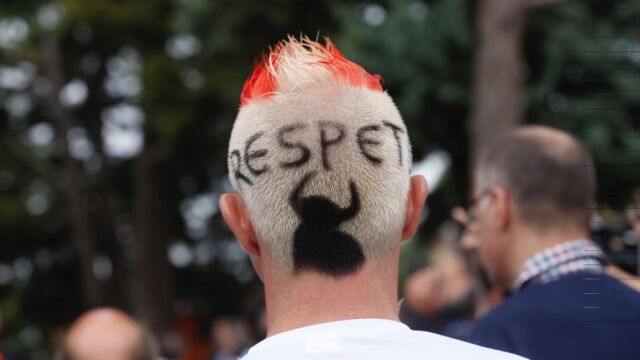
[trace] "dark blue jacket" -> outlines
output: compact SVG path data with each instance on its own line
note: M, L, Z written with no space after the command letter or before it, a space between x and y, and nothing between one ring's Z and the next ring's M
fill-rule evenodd
M552 360L556 359L579 360L640 360L640 294L610 276L582 273L571 275L556 281L545 284L531 284L518 291L478 322L471 336L471 342L484 346L517 354L535 360Z

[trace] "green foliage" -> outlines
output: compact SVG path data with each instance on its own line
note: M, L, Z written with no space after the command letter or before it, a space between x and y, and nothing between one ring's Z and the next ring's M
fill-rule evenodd
M640 124L637 120L640 97L640 79L637 34L638 17L640 10L633 2L623 1L607 4L595 1L582 2L568 2L532 14L525 43L525 53L528 59L529 75L527 80L528 104L526 117L529 122L542 123L567 130L581 138L594 155L599 182L599 199L603 204L618 208L629 205L631 192L640 182L640 154L637 150L640 137Z

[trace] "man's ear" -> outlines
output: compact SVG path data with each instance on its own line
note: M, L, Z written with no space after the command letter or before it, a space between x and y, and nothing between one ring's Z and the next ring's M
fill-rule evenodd
M223 217L243 249L246 253L252 256L256 256L260 255L260 248L249 215L248 211L242 199L237 192L223 194L220 199L219 204Z
M494 212L494 217L497 222L497 226L502 230L506 229L512 221L514 216L513 211L516 209L512 206L511 197L507 191L500 186L497 186L493 189L494 193L494 199L495 203Z
M402 240L406 240L413 236L417 229L428 193L428 187L425 179L422 175L411 176L410 183L410 187L407 199L405 219L401 237Z

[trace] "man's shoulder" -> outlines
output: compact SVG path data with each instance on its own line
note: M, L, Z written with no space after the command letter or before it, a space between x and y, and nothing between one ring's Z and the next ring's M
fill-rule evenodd
M583 312L587 309L589 304L595 301L606 302L614 300L635 303L632 307L636 310L640 309L640 303L636 301L640 299L640 295L617 280L605 274L574 274L546 284L535 284L528 286L514 294L488 313L478 324L482 325L488 323L505 322L512 323L518 319L536 322L535 320L546 320L545 314L552 314L554 319L561 319L565 316L573 316L577 312ZM623 293L628 296L623 299L609 295ZM588 295L597 295L597 298L592 297Z
M311 358L318 359L387 359L391 357L416 358L417 356L435 359L494 359L513 360L522 358L512 354L494 350L427 332L411 330L401 323L381 320L352 320L347 322L335 322L292 331L274 336L254 346L243 360L268 359L272 358L287 359Z
M617 324L640 320L640 295L627 288L618 281L604 274L575 274L547 284L532 284L517 292L478 321L471 334L471 341L482 346L527 354L524 350L537 352L538 345L558 341L579 343L614 334L620 339L628 339L632 334L620 326L595 326L599 324Z
M498 331L501 327L507 327L511 325L520 327L520 322L535 323L544 320L546 314L560 315L564 314L569 315L564 307L568 307L573 310L577 309L575 299L584 299L584 293L580 287L576 287L578 279L570 277L545 284L536 284L528 286L516 292L507 298L500 304L491 310L477 322L474 328L474 332L479 329L487 330L490 329ZM562 316L554 318L561 320Z

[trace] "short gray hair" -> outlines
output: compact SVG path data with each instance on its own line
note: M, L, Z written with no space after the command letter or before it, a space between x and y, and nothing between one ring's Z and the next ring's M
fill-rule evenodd
M569 221L584 228L588 227L596 189L596 178L592 159L588 151L577 139L562 131L542 126L525 126L502 135L482 152L475 168L476 180L480 188L499 184L508 190L521 213L524 222L541 229Z

